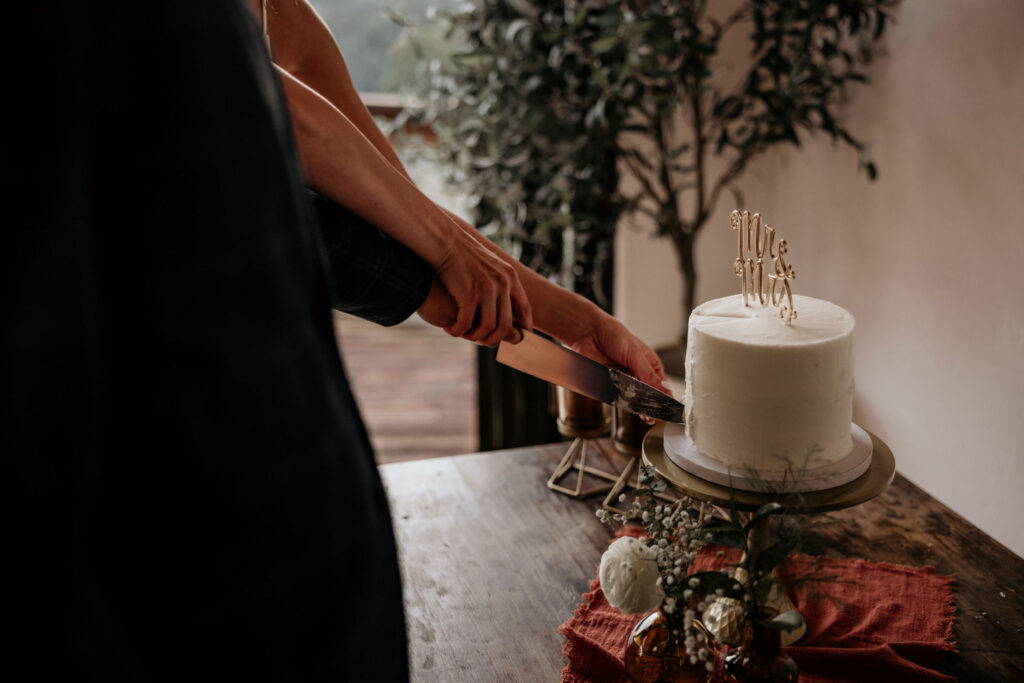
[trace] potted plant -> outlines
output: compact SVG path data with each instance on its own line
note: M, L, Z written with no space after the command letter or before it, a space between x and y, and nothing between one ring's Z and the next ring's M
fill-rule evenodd
M681 345L697 282L694 242L724 192L731 191L742 206L736 183L755 158L776 145L799 144L802 137L821 132L857 151L857 162L872 180L877 172L866 147L840 120L839 111L850 84L866 81L863 68L875 54L898 0L812 0L711 3L699 0L474 0L460 9L435 15L447 26L451 54L423 61L420 77L425 107L420 114L438 136L437 150L453 170L451 180L471 198L476 226L537 271L581 293L610 311L614 233L621 220L651 220L656 234L672 244L683 277ZM743 39L743 63L723 64L721 47L732 35ZM665 358L682 359L677 350Z

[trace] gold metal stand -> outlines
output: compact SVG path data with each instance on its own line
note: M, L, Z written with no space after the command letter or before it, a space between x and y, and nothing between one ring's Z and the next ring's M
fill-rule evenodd
M588 454L592 445L607 463L612 463L609 455L597 439L608 434L610 420L608 407L599 402L561 387L556 387L559 416L557 420L558 431L564 436L574 438L567 451L547 482L550 489L577 499L587 498L608 492L620 476L587 464ZM588 475L610 483L584 488L584 475ZM572 489L561 483L574 469L577 473L575 485Z
M550 489L578 499L587 498L605 493L613 489L618 479L614 474L587 465L587 458L591 444L607 461L610 457L599 441L591 437L577 436L572 442L565 455L549 479L547 484ZM575 487L571 489L558 483L573 469L577 472ZM590 475L611 483L603 484L584 489L584 475Z
M645 436L652 427L635 415L619 408L614 408L612 414L612 433L615 450L629 459L602 503L602 508L612 512L625 513L627 508L620 504L619 497L627 487L634 489L639 487L639 467L642 454L642 446ZM660 493L655 496L666 502L673 502L676 498L666 493Z

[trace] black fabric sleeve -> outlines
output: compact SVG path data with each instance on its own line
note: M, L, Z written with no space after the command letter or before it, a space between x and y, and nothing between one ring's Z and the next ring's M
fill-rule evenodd
M334 286L333 308L385 326L395 325L412 315L425 300L430 288L433 270L425 261L412 251L360 217L317 193L309 192L321 224L328 260L333 272Z

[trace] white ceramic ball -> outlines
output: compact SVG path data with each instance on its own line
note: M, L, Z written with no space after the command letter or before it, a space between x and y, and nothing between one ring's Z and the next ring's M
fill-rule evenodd
M599 576L601 587L610 604L626 614L636 614L648 612L659 606L665 594L658 582L657 549L646 546L641 540L630 537L622 537L613 542L603 554L600 565Z

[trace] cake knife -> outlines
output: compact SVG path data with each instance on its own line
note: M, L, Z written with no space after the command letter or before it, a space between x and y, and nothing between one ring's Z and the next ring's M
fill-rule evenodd
M602 402L624 408L628 411L654 419L679 423L684 421L684 405L671 396L622 371L605 366L532 332L523 331L523 339L515 344L503 341L498 346L497 361L508 366Z

